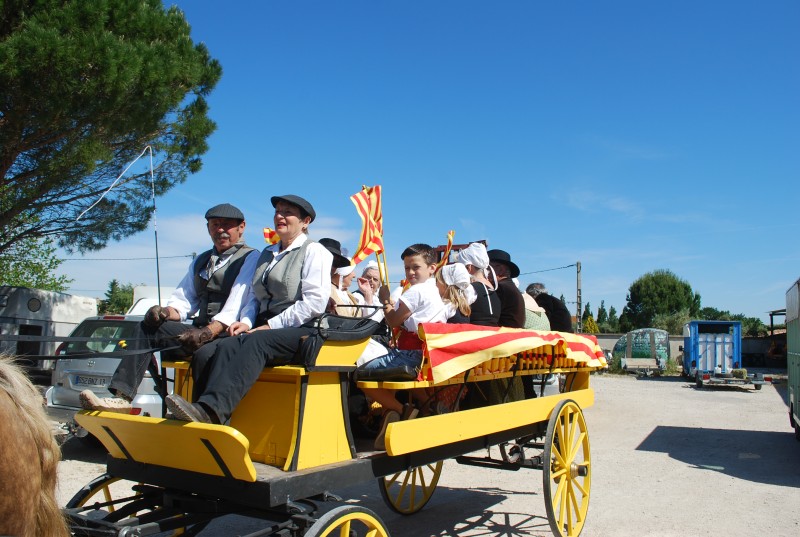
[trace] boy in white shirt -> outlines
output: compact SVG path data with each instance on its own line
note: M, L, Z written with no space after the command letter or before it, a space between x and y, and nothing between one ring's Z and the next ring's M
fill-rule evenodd
M364 364L361 369L370 369L406 366L418 369L422 360L422 343L417 334L418 324L425 322L447 322L447 309L441 297L433 276L436 270L437 260L436 252L431 246L424 244L415 244L405 249L401 256L404 263L406 279L410 285L393 306L388 287L382 285L378 294L384 309L385 320L391 328L400 328L400 335L397 340L397 347L389 350L388 354L374 359ZM375 443L376 449L384 449L384 438L386 427L392 422L415 417L418 411L410 404L403 405L396 399L393 391L381 388L363 389L367 396L380 403L385 410L383 424Z

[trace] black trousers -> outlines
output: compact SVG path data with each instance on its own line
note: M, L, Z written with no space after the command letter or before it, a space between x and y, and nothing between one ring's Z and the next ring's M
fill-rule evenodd
M300 362L295 356L300 346L302 337L314 333L315 327L298 327L293 328L269 329L227 338L220 340L216 350L208 366L207 383L195 399L215 413L221 423L227 423L236 407L256 381L264 367Z
M152 367L151 373L159 374L153 365L153 355L150 351L140 354L123 357L113 375L108 390L117 395L122 395L132 400L147 370ZM175 337L194 327L177 321L166 321L156 329L140 322L130 339L135 343L128 348L139 349L162 348L175 347L178 343ZM192 375L196 379L204 374L207 366L216 349L219 339L215 339L202 346L192 357ZM162 352L162 360L182 360L187 358L186 352L179 348Z

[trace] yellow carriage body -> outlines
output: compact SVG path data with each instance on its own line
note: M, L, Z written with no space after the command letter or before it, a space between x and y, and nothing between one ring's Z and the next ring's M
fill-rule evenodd
M248 481L257 480L253 462L269 465L287 471L303 470L337 463L359 457L350 430L347 408L348 376L367 343L368 337L346 341L325 340L311 366L285 366L266 368L233 414L229 426L186 423L171 420L85 411L76 416L78 423L100 439L114 458ZM450 368L447 378L434 380L430 353L426 353L420 380L411 382L359 382L359 386L404 389L439 386L528 375L567 374L569 392L538 398L502 404L502 411L496 405L390 424L386 433L386 451L389 456L397 456L517 429L526 425L546 421L560 400L572 399L584 408L593 405L594 396L589 384L589 373L606 364L573 361L566 344L560 347L551 343L549 364L544 346L534 348L514 347L519 350L509 356L476 352L471 359L475 365L464 371ZM183 396L191 400L191 379L186 378L188 362L164 364L176 369L175 385Z

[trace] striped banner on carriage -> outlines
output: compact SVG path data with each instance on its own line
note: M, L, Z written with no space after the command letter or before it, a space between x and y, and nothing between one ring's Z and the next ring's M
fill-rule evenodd
M421 323L419 329L419 334L425 345L425 351L430 361L432 379L426 379L441 382L470 369L490 359L510 356L519 353L551 345L555 353L590 367L601 367L606 364L605 357L594 336L586 334L575 334L546 331L538 331L501 327L490 327L467 324Z

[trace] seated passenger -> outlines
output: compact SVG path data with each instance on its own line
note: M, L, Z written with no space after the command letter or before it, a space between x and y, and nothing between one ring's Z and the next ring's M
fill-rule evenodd
M182 346L182 351L172 351L168 357L166 353L161 357L174 359L195 353L192 362L193 375L199 374L227 328L240 318L241 311L245 304L258 257L258 252L244 243L243 234L246 226L243 212L234 206L226 203L211 208L205 213L206 227L213 243L213 248L200 254L190 263L188 271L169 298L165 307L157 305L150 308L137 328L137 333L131 337L131 348L174 347L176 342ZM79 394L83 409L129 413L138 388L153 358L152 351L141 354L123 356L113 375L109 388L114 397L99 398L92 390L85 390ZM183 322L196 314L192 326Z
M319 239L319 243L326 247L334 258L331 270L331 295L326 312L332 314L347 317L362 317L361 308L355 307L359 304L358 300L348 289L355 275L355 267L348 258L342 255L340 242L330 238Z
M378 294L385 305L384 312L388 326L401 329L396 348L390 350L388 354L370 361L361 367L365 370L406 366L412 368L419 368L422 361L422 344L417 335L418 324L425 322L447 322L448 316L454 314L457 309L469 308L468 300L463 295L463 288L470 286L465 267L444 267L443 284L437 285L436 279L431 278L436 269L436 253L429 245L415 244L406 249L401 256L404 262L406 278L411 285L399 298L395 307L390 303L389 289L383 285ZM404 405L397 400L393 391L381 388L363 389L366 395L381 404L384 409L384 416L380 432L375 441L375 449L385 449L384 439L387 426L391 423L403 419L412 419L419 411L410 403ZM455 274L463 274L463 282L455 282ZM423 392L416 394L424 398L428 396ZM443 295L448 297L448 304L442 299Z
M196 386L196 403L190 403L177 395L169 395L165 402L176 420L211 423L227 423L236 407L258 378L265 366L281 365L291 363L301 343L301 338L314 333L313 321L325 312L331 292L331 270L333 255L322 245L308 238L307 231L316 215L311 204L298 195L273 196L270 201L275 208L274 227L280 239L278 243L265 248L260 255L251 288L251 298L241 316L242 320L231 325L228 332L232 336L221 341L209 364L209 374L206 386Z

